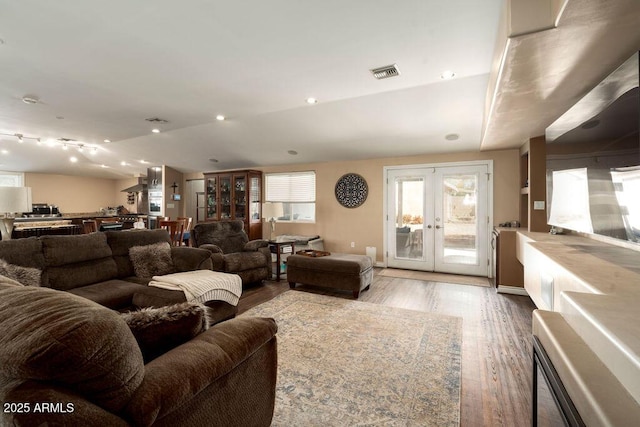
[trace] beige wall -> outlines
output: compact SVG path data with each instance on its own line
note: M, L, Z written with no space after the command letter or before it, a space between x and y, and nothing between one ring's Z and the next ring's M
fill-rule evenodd
M174 193L171 185L175 182L178 186L175 191L175 194L180 194L182 197L186 185L183 179L183 174L167 166L163 166L163 183L165 212L165 216L175 219L179 216L184 216L183 207L183 200L177 201L172 200L172 196Z
M325 248L329 251L364 254L367 246L377 247L377 260L382 261L384 223L383 216L383 166L389 166L485 160L493 160L494 184L494 224L517 219L519 207L519 150L508 150L430 155L337 162L317 163L256 168L266 172L315 170L317 183L316 196L316 224L292 224L280 223L276 225L276 234L296 234L307 235L318 234L324 238ZM63 213L74 212L93 212L101 207L126 205L126 194L119 191L136 183L136 178L116 181L90 178L26 173L26 185L33 187L33 202L45 202L58 205ZM362 206L352 209L342 207L336 200L334 194L335 183L344 173L358 173L366 179L369 187L368 198ZM187 179L203 179L202 173L182 174L166 166L163 175L167 203L174 204L174 208L166 208L166 215L173 217L184 214L183 202L169 201L173 191L170 185L175 181L179 186L176 192L183 196ZM268 233L268 227L263 227L265 238ZM355 248L350 248L350 242L355 242Z
M364 254L367 246L377 247L377 260L382 261L384 223L383 202L383 166L389 166L485 160L493 160L494 174L494 224L517 219L519 211L519 150L493 151L431 155L338 162L316 163L257 168L265 172L277 172L315 170L316 174L316 224L297 224L277 223L276 234L321 235L324 239L326 251ZM349 172L358 173L366 179L369 187L369 193L366 202L360 207L353 209L344 208L336 200L334 194L335 183L344 174ZM185 174L184 179L195 179L202 178L202 174ZM263 235L268 238L268 227L264 227ZM355 248L350 248L350 242L355 242Z
M25 173L25 186L32 187L32 197L33 203L46 203L58 206L62 214L75 213L98 212L100 208L114 207L122 205L128 208L127 201L127 194L119 191L133 185L137 182L136 178L117 180L93 178L88 177L30 173Z

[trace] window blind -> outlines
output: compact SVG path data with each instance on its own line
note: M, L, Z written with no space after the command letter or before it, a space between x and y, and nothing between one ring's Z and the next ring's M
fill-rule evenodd
M277 173L265 175L265 201L270 202L299 203L304 203L315 202L315 171L307 171L305 172Z

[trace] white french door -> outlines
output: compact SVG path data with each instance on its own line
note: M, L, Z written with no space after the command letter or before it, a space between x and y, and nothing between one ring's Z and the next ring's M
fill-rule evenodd
M486 276L488 272L488 168L486 164L388 169L387 176L387 262L388 267L461 274Z

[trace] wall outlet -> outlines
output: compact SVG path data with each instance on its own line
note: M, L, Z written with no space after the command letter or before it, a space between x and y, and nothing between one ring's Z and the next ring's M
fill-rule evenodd
M355 248L355 242L351 242L350 244L351 248Z
M534 210L544 210L545 208L545 201L534 201L534 207L533 205Z

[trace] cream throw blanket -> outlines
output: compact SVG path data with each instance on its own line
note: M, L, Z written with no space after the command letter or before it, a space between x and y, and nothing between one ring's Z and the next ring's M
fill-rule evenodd
M239 275L219 272L208 270L197 270L158 276L153 276L148 285L171 290L180 290L184 292L187 301L197 301L203 303L210 300L220 300L236 306L242 293L242 281Z

